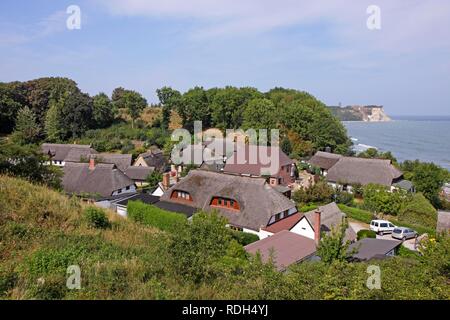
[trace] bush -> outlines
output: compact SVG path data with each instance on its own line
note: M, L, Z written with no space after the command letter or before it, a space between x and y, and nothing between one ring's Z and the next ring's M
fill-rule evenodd
M374 184L370 184L365 186L363 191L364 199L364 207L369 210L374 212L392 215L397 215L401 209L403 204L408 201L409 195L405 191L399 190L395 192L389 192L386 187Z
M404 207L400 211L398 217L398 221L419 225L430 228L435 228L437 221L437 212L428 200L420 193L414 195L410 201L406 203Z
M374 231L370 230L359 230L357 234L357 240L360 240L366 238L376 238L376 233Z
M335 202L338 203L339 203L347 205L351 205L353 202L354 198L353 194L348 192L343 191L339 191L336 193Z
M328 185L327 182L321 180L316 183L312 186L308 188L301 188L293 193L292 197L295 202L304 204L313 202L320 203L324 203L333 201L333 196L334 192L333 188Z
M319 206L315 204L307 204L309 205L305 205L301 207L300 207L299 211L302 212L307 212L317 209Z
M338 206L342 212L346 214L348 218L351 218L369 224L374 217L372 213L368 211L356 208L349 207L343 204L338 204Z
M127 207L128 217L134 221L145 225L152 226L164 231L174 232L178 226L185 224L187 220L185 216L181 214L176 213L163 210L155 206L151 205L147 205L139 201L129 201Z
M8 291L14 288L17 282L18 278L18 276L16 272L10 271L4 271L0 269L0 297L6 295Z
M110 223L103 209L93 207L89 207L84 210L84 215L90 227L98 229L105 229L110 227Z
M245 246L251 243L255 242L259 240L259 238L257 235L245 232L237 231L232 230L232 236L237 242L243 246Z

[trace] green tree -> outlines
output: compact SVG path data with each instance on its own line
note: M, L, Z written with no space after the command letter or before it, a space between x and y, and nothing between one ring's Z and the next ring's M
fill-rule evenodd
M148 176L146 180L147 183L149 188L154 188L158 186L158 183L162 181L162 173L159 173L161 172L155 170L150 174Z
M267 129L269 130L278 128L278 112L273 102L265 98L257 98L250 101L243 112L243 120L242 127L245 129L251 128L256 130L259 129Z
M60 121L59 116L59 109L58 105L59 103L52 100L50 103L50 107L48 110L46 115L44 128L47 138L48 141L52 142L56 142L60 140L61 136L61 131L59 125Z
M391 192L384 186L374 184L370 184L365 186L363 191L364 201L364 207L369 210L374 212L393 215L397 215L403 207L404 203L410 199L410 195L405 192L407 191L399 190L395 192Z
M18 110L22 109L22 104L16 100L15 94L13 88L9 85L4 83L0 83L0 133L10 133L14 129L15 125L15 121Z
M298 204L319 203L328 203L332 201L334 192L333 188L328 185L326 181L321 180L316 183L308 188L302 187L294 192L292 195L292 199Z
M147 102L145 98L140 94L134 91L130 91L125 93L124 93L122 97L123 103L124 108L126 108L132 120L132 128L134 128L134 122L141 114L143 110L147 105Z
M193 130L194 126L194 121L201 121L204 128L207 128L211 126L211 116L210 103L207 92L201 87L196 87L185 92L177 106L177 111L182 119L182 123L183 127L191 131Z
M114 119L114 108L112 103L108 96L104 93L100 93L93 97L93 119L97 128L104 128L109 127L112 123Z
M331 233L322 237L321 238L319 245L317 249L317 254L321 259L321 261L327 264L330 264L335 261L345 261L351 254L348 249L350 244L350 241L344 241L346 233L348 227L348 223L345 218L344 218L341 224L336 228L332 228Z
M170 122L171 112L174 107L179 101L181 95L178 91L173 89L169 87L165 87L156 90L156 92L162 107L162 122L161 124L163 129L168 129Z
M23 144L32 144L38 142L40 137L40 129L36 121L36 117L34 113L27 107L23 107L25 108L20 109L17 115L16 125L13 134L12 138L16 143Z
M125 108L124 103L122 99L124 94L130 91L128 90L127 90L122 87L118 87L113 90L111 98L112 103L116 109Z
M447 170L438 166L433 163L424 163L416 160L414 161L406 161L402 163L401 168L404 172L405 178L412 180L417 191L422 193L435 207L440 207L439 193L444 183L450 179L450 172Z

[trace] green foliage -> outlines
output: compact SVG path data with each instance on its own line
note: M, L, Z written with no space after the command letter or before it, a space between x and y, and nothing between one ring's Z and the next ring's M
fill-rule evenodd
M339 227L333 228L329 234L322 236L317 250L317 254L321 259L321 261L327 264L330 264L335 261L346 261L349 256L348 247L349 249L350 242L344 240L348 226L346 219L343 220Z
M111 226L110 222L103 209L95 207L89 207L84 210L84 215L86 219L89 226L93 228L100 229L106 229L110 227Z
M162 181L162 173L158 171L154 170L147 178L146 181L148 184L148 186L151 190L151 188L155 188L159 185L157 184Z
M374 216L371 212L362 209L350 207L343 204L338 204L338 206L342 212L346 214L348 218L351 218L365 223L370 224L371 220L373 220Z
M15 125L16 117L17 113L24 105L20 98L17 95L17 90L15 89L15 85L12 84L0 83L0 133L10 133L14 129Z
M300 212L307 212L317 209L319 206L315 204L310 204L302 206L299 209Z
M278 120L279 114L277 109L272 101L268 99L264 98L255 98L248 103L243 112L243 121L242 126L244 130L251 128L256 130L261 129L265 129L269 130L278 128Z
M333 196L334 192L333 188L328 185L325 181L321 180L316 183L312 186L308 188L302 187L296 191L292 194L292 198L296 203L301 204L312 203L310 202L319 203L328 203L333 201Z
M339 203L347 205L351 205L353 203L354 197L352 193L347 192L339 190L338 190L335 195L335 202L339 204Z
M60 117L59 113L60 107L57 102L53 101L50 102L50 106L46 114L44 128L47 137L47 141L52 142L56 142L60 140L61 139L60 120L59 116Z
M416 160L414 161L406 161L402 163L401 168L404 173L405 179L412 180L417 191L422 193L435 207L440 207L439 194L440 190L445 182L450 180L450 172L443 168L432 163L424 163Z
M27 107L24 107L18 111L15 129L12 135L12 140L19 144L33 144L39 141L41 131L36 121L35 113Z
M405 203L405 204L398 214L398 220L406 223L420 225L429 228L435 228L437 221L437 213L433 206L430 203L421 193L416 193L418 194L413 195L411 199Z
M173 89L169 87L165 87L156 90L156 92L162 107L162 112L161 127L167 130L169 126L170 122L171 114L172 109L180 102L181 95L178 91Z
M245 246L251 243L255 242L259 240L259 237L256 235L251 233L238 231L232 230L232 236L237 242L243 246Z
M357 240L360 240L366 238L376 238L376 232L375 232L371 230L366 230L364 229L357 232Z
M389 192L386 187L378 185L370 184L365 186L363 191L364 201L364 207L369 210L374 212L379 213L387 214L396 216L402 208L405 202L409 201L410 196L406 192L402 190L398 190L395 192Z
M123 107L126 108L132 120L132 128L134 128L134 122L141 114L143 110L147 105L147 101L146 100L142 95L137 92L133 91L126 91L121 98L121 99L123 103Z
M165 231L174 232L180 225L184 225L187 220L185 216L181 214L176 213L163 210L155 206L151 205L147 205L139 201L129 201L127 207L128 217L132 220L148 226L152 226Z
M375 263L350 263L336 259L330 263L320 262L304 262L291 266L287 272L278 272L269 264L262 263L260 257L249 256L225 226L226 222L220 217L204 213L194 217L192 223L183 223L175 232L170 233L143 226L127 219L117 219L111 229L94 231L86 227L82 216L84 205L75 198L70 199L46 188L32 185L22 180L0 176L0 295L5 299L214 299L286 299L293 300L316 299L408 300L423 299L449 300L450 296L448 288L450 243L449 237L438 237L423 244L421 256L411 257L403 255L376 262L382 270L382 290L371 290L366 287L368 265ZM82 290L67 290L65 286L67 266L79 265L82 271Z
M384 153L379 151L375 148L370 148L358 154L357 156L361 158L381 159L386 159L391 160L394 165L398 164L397 163L397 159L393 156L391 152L384 152Z
M24 178L32 182L44 184L52 188L60 189L61 185L62 171L58 168L53 166L49 166L44 163L48 160L36 146L21 146L7 142L1 139L0 140L0 174L7 174L13 176Z
M113 104L109 98L105 93L100 93L93 97L93 119L97 128L104 128L108 127L113 123L115 115L115 109L113 106Z

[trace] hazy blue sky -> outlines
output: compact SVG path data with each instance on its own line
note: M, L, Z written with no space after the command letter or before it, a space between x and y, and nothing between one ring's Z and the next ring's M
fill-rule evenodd
M390 115L419 114L450 115L450 1L446 0L332 0L277 0L166 0L162 1L76 0L1 0L0 5L0 81L26 80L47 76L63 76L73 78L83 91L93 94L103 91L109 94L115 87L120 86L140 91L151 101L156 101L155 89L167 84L182 91L196 85L208 87L229 85L240 86L252 86L264 91L276 86L288 87L308 91L329 105L346 104L383 104ZM373 3L381 8L381 30L370 30L366 27L367 7ZM79 5L82 14L80 30L67 30L66 25L68 5Z

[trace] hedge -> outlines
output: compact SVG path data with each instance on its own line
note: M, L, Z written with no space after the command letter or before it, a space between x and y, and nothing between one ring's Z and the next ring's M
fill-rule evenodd
M348 218L351 218L369 224L374 217L372 213L368 211L356 208L349 207L343 204L338 204L338 206L342 212L346 214Z
M232 230L232 235L235 240L242 245L245 246L251 243L255 242L259 240L259 238L257 235L250 233Z
M370 230L359 230L357 234L357 240L360 240L366 238L376 238L376 233L374 231Z
M145 204L140 201L129 201L127 207L128 217L132 220L139 223L146 225L155 227L161 230L171 232L175 231L177 226L184 224L188 219L182 214L180 214L163 210L155 206Z

